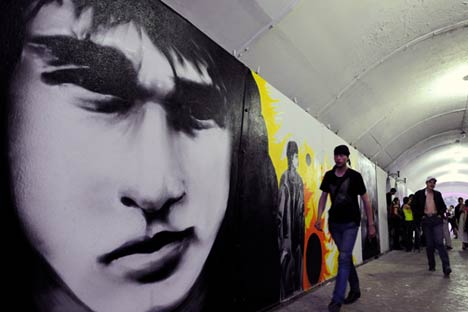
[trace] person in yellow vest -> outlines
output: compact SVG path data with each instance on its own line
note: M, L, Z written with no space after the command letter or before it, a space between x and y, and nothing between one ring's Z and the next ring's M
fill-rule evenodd
M404 242L406 251L409 252L412 250L413 246L413 235L415 227L414 224L414 220L412 210L410 204L411 206L412 195L410 199L410 197L404 197L403 200L403 209L402 207L404 218Z

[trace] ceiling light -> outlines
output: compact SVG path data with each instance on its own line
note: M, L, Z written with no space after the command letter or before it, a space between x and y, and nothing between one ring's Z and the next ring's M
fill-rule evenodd
M430 87L431 97L449 97L453 98L460 97L466 98L466 94L468 89L467 81L468 83L468 75L465 73L468 72L468 64L462 64L464 65L459 65L447 71L440 73L437 78L433 82ZM462 81L459 77L463 77Z

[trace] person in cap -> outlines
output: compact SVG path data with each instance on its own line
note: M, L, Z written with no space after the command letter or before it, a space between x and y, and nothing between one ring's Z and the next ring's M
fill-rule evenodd
M443 272L446 277L448 277L452 271L450 267L450 263L448 254L443 242L444 235L443 232L443 219L447 208L440 192L434 190L437 181L435 177L430 176L426 178L426 188L420 190L415 193L411 206L415 220L420 221L422 226L426 242L426 252L428 261L429 271L435 271L436 267L434 252L437 248L442 264Z
M392 204L392 197L397 193L396 188L391 188L389 192L386 193L386 197L387 209L388 207L389 211Z
M322 193L319 201L318 212L318 217L315 226L318 230L322 230L322 217L329 194L331 199L331 207L328 213L328 226L332 237L339 251L338 264L338 272L332 299L328 307L329 311L334 312L340 311L341 305L355 302L361 296L358 276L352 260L352 252L356 239L361 220L361 215L358 200L358 194L364 203L368 224L368 236L371 238L376 235L376 231L373 216L372 209L363 179L360 173L348 167L350 163L349 157L350 153L348 147L344 145L339 145L334 150L334 157L335 165L330 171L326 172L320 187ZM349 281L350 287L350 291L345 300L345 294L347 281Z

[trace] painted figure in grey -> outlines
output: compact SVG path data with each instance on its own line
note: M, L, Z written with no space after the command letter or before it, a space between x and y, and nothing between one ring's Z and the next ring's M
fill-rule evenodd
M279 207L278 211L279 231L279 241L281 270L281 298L284 299L292 295L294 291L302 290L303 261L304 237L304 188L302 179L297 170L299 165L298 154L298 147L296 141L289 141L287 145L287 150L288 168L281 177L279 188Z

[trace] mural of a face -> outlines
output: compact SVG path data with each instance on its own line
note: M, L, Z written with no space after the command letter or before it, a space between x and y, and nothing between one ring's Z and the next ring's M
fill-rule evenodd
M199 277L224 217L228 200L231 146L229 131L208 118L197 118L196 113L185 119L193 121L188 130L174 127L167 113L167 105L177 105L177 93L194 87L198 91L215 89L213 80L205 68L175 57L172 64L152 42L145 31L132 22L88 33L93 11L85 11L77 17L69 0L62 4L52 3L43 7L28 26L21 60L17 66L10 92L11 112L9 120L10 142L10 156L16 205L21 220L33 245L78 298L95 311L150 311L165 310L181 302ZM79 44L85 38L96 51L109 52L108 65L117 73L128 72L136 75L112 76L112 80L101 79L99 65ZM131 101L124 100L122 94L129 84L145 95ZM89 66L79 65L72 55L84 55ZM63 61L58 54L71 56L72 60Z

